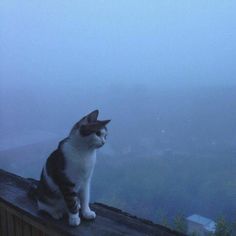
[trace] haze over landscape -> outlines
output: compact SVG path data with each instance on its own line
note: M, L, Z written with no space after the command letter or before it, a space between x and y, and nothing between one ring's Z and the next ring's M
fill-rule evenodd
M109 132L108 143L99 152L92 188L92 200L103 202L128 211L134 214L159 222L165 217L171 220L178 214L190 215L196 213L215 219L221 216L235 221L236 203L236 71L235 63L236 59L236 1L207 0L191 1L154 1L128 0L110 1L106 0L88 1L30 1L2 0L0 4L0 153L0 167L24 176L38 178L44 161L59 141L65 137L74 123L87 113L95 109L99 109L101 118L113 120L108 126Z

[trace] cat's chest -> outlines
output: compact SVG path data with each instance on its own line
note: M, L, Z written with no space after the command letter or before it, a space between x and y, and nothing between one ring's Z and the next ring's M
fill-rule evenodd
M96 152L94 151L85 151L77 150L69 146L64 148L64 153L66 162L65 163L65 172L67 176L71 181L76 182L84 182L88 180L91 176L95 165L96 159Z

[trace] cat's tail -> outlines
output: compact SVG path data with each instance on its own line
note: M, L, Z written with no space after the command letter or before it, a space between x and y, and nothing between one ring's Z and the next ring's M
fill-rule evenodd
M37 181L33 179L29 178L27 179L29 182L29 184L28 197L34 200L37 200L38 198L38 181Z

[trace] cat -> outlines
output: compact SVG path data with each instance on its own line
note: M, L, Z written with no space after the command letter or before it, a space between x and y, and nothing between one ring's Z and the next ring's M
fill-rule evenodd
M81 120L74 125L70 132L69 136L60 142L57 149L49 156L43 168L38 186L36 190L37 194L37 202L39 210L45 211L51 215L54 219L58 219L62 218L64 214L68 214L68 223L72 226L78 226L80 223L79 209L81 212L82 218L90 220L95 219L96 213L90 209L89 205L90 197L90 184L96 160L96 150L104 145L106 141L108 131L106 126L111 120L97 120L99 111L95 110L81 119Z

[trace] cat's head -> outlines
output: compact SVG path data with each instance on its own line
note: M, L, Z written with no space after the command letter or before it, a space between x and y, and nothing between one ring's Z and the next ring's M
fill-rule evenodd
M111 121L109 120L98 120L98 116L99 112L98 110L95 110L82 118L81 120L74 125L71 131L69 136L73 141L74 144L80 146L86 146L92 148L99 148L103 146L105 144L107 136L108 131L106 125Z

